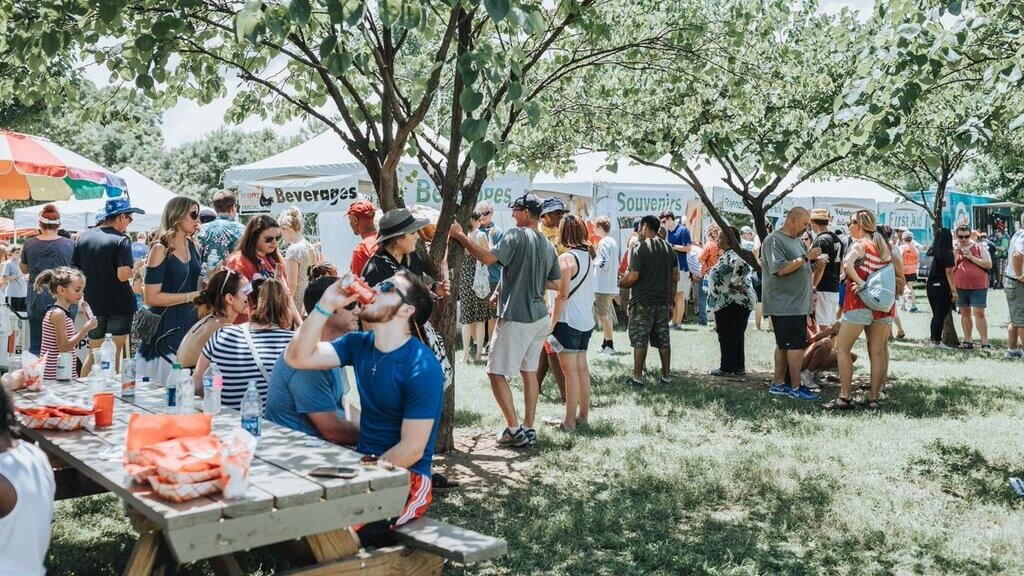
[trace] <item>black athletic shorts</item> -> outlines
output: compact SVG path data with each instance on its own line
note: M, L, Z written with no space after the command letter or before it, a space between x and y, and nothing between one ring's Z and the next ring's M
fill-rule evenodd
M800 315L798 316L772 316L772 325L778 349L783 350L802 350L807 348L807 315Z

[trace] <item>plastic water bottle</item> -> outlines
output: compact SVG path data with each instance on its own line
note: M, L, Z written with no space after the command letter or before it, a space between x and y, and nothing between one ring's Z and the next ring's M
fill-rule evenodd
M121 372L121 398L129 402L134 401L136 385L136 369L134 359L128 359L123 362Z
M215 387L215 380L220 379L221 383L223 378L214 362L210 366L203 376L203 398L202 403L204 413L217 414L220 412L220 389Z
M116 347L112 340L112 334L108 333L104 336L104 341L100 348L101 352L101 363L99 375L104 378L111 379L115 377L116 353Z
M261 434L262 407L258 389L255 381L250 381L242 400L240 408L241 412L241 426L254 436L258 438Z
M178 363L174 363L170 374L166 383L167 399L167 404L168 412L172 413L176 411L177 403L177 389L178 381L177 376L181 368Z
M191 376L191 369L181 369L179 372L177 398L178 407L181 414L193 414L195 406L195 394Z

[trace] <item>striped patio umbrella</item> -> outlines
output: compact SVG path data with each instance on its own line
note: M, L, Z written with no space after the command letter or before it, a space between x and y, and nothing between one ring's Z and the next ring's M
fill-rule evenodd
M86 199L118 196L125 193L126 185L124 179L91 161L44 138L0 129L0 199L15 200L36 200L45 201L69 199L72 195L78 199Z

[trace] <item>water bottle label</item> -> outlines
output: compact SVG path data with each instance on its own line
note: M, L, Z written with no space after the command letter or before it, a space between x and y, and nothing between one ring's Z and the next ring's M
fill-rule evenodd
M101 362L101 370L104 372L109 372L111 366L111 362L109 361L105 361Z
M127 397L134 396L135 392L135 380L134 379L122 382L122 396Z
M257 438L261 435L261 419L258 417L246 417L242 419L241 424L244 429Z
M167 407L175 407L177 398L176 392L176 388L167 388Z

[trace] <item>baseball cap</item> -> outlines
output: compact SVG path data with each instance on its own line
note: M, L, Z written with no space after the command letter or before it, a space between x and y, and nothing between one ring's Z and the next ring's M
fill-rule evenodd
M354 215L361 218L373 218L377 210L371 202L364 200L359 200L352 203L346 213L347 216Z
M542 206L541 215L557 212L569 212L561 199L557 197L552 197L544 200Z
M744 226L740 229L741 234L753 234L753 229L749 226Z
M543 205L540 199L535 195L531 193L526 193L519 197L509 204L509 207L513 209L524 209L536 214L541 212Z

